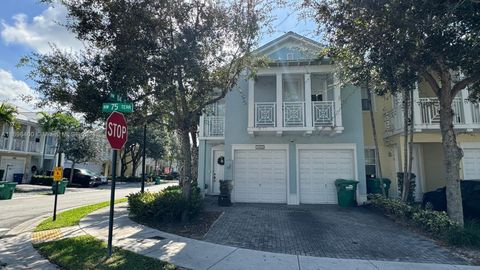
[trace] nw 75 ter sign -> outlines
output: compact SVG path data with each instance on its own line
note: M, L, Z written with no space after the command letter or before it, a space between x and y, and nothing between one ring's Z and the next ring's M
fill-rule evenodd
M107 138L113 150L119 150L123 147L126 142L128 138L128 133L127 124L124 115L118 112L114 112L107 118L106 129L106 134Z

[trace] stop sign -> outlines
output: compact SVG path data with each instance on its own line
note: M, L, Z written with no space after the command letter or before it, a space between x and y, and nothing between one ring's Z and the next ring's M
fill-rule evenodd
M123 147L126 142L128 137L128 133L127 124L124 115L118 112L112 112L107 119L106 128L106 133L107 139L111 146L115 150L119 150Z

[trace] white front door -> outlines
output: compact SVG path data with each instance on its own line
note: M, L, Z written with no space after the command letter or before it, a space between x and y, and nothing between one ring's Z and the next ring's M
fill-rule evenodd
M287 203L287 190L286 186L287 176L287 154L286 150L235 150L234 155L234 201L239 202L281 203Z
M463 149L464 154L463 161L463 172L464 176L463 179L480 179L480 149Z
M355 175L354 158L354 151L346 149L300 149L298 158L299 162L299 183L300 203L309 204L337 204L337 194L335 184L335 179L354 179Z
M223 161L224 159L224 151L222 150L213 150L213 164L212 185L212 193L215 194L219 194L220 192L220 185L219 180L224 180L224 165L218 163L223 156Z

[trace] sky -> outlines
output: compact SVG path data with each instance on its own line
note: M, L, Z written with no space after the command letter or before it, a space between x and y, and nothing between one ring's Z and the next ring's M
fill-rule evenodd
M35 52L42 53L48 53L52 43L61 49L75 51L81 49L83 44L61 25L66 19L66 10L61 4L48 5L37 0L0 0L0 102L8 102L19 106L19 111L35 110L31 103L27 103L21 100L20 96L38 96L32 89L35 87L34 82L26 78L30 68L17 66L21 57L29 55ZM313 21L300 18L292 4L281 8L274 9L272 15L276 18L272 23L273 32L264 28L259 42L259 46L276 38L289 31L292 31L318 41L319 37L315 33L316 27ZM299 1L291 0L291 4Z

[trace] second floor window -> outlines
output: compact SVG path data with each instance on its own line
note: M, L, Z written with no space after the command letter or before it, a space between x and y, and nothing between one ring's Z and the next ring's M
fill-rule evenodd
M368 98L368 89L366 87L362 87L361 90L361 98L362 110L365 111L369 111L371 107L371 103L369 99Z

